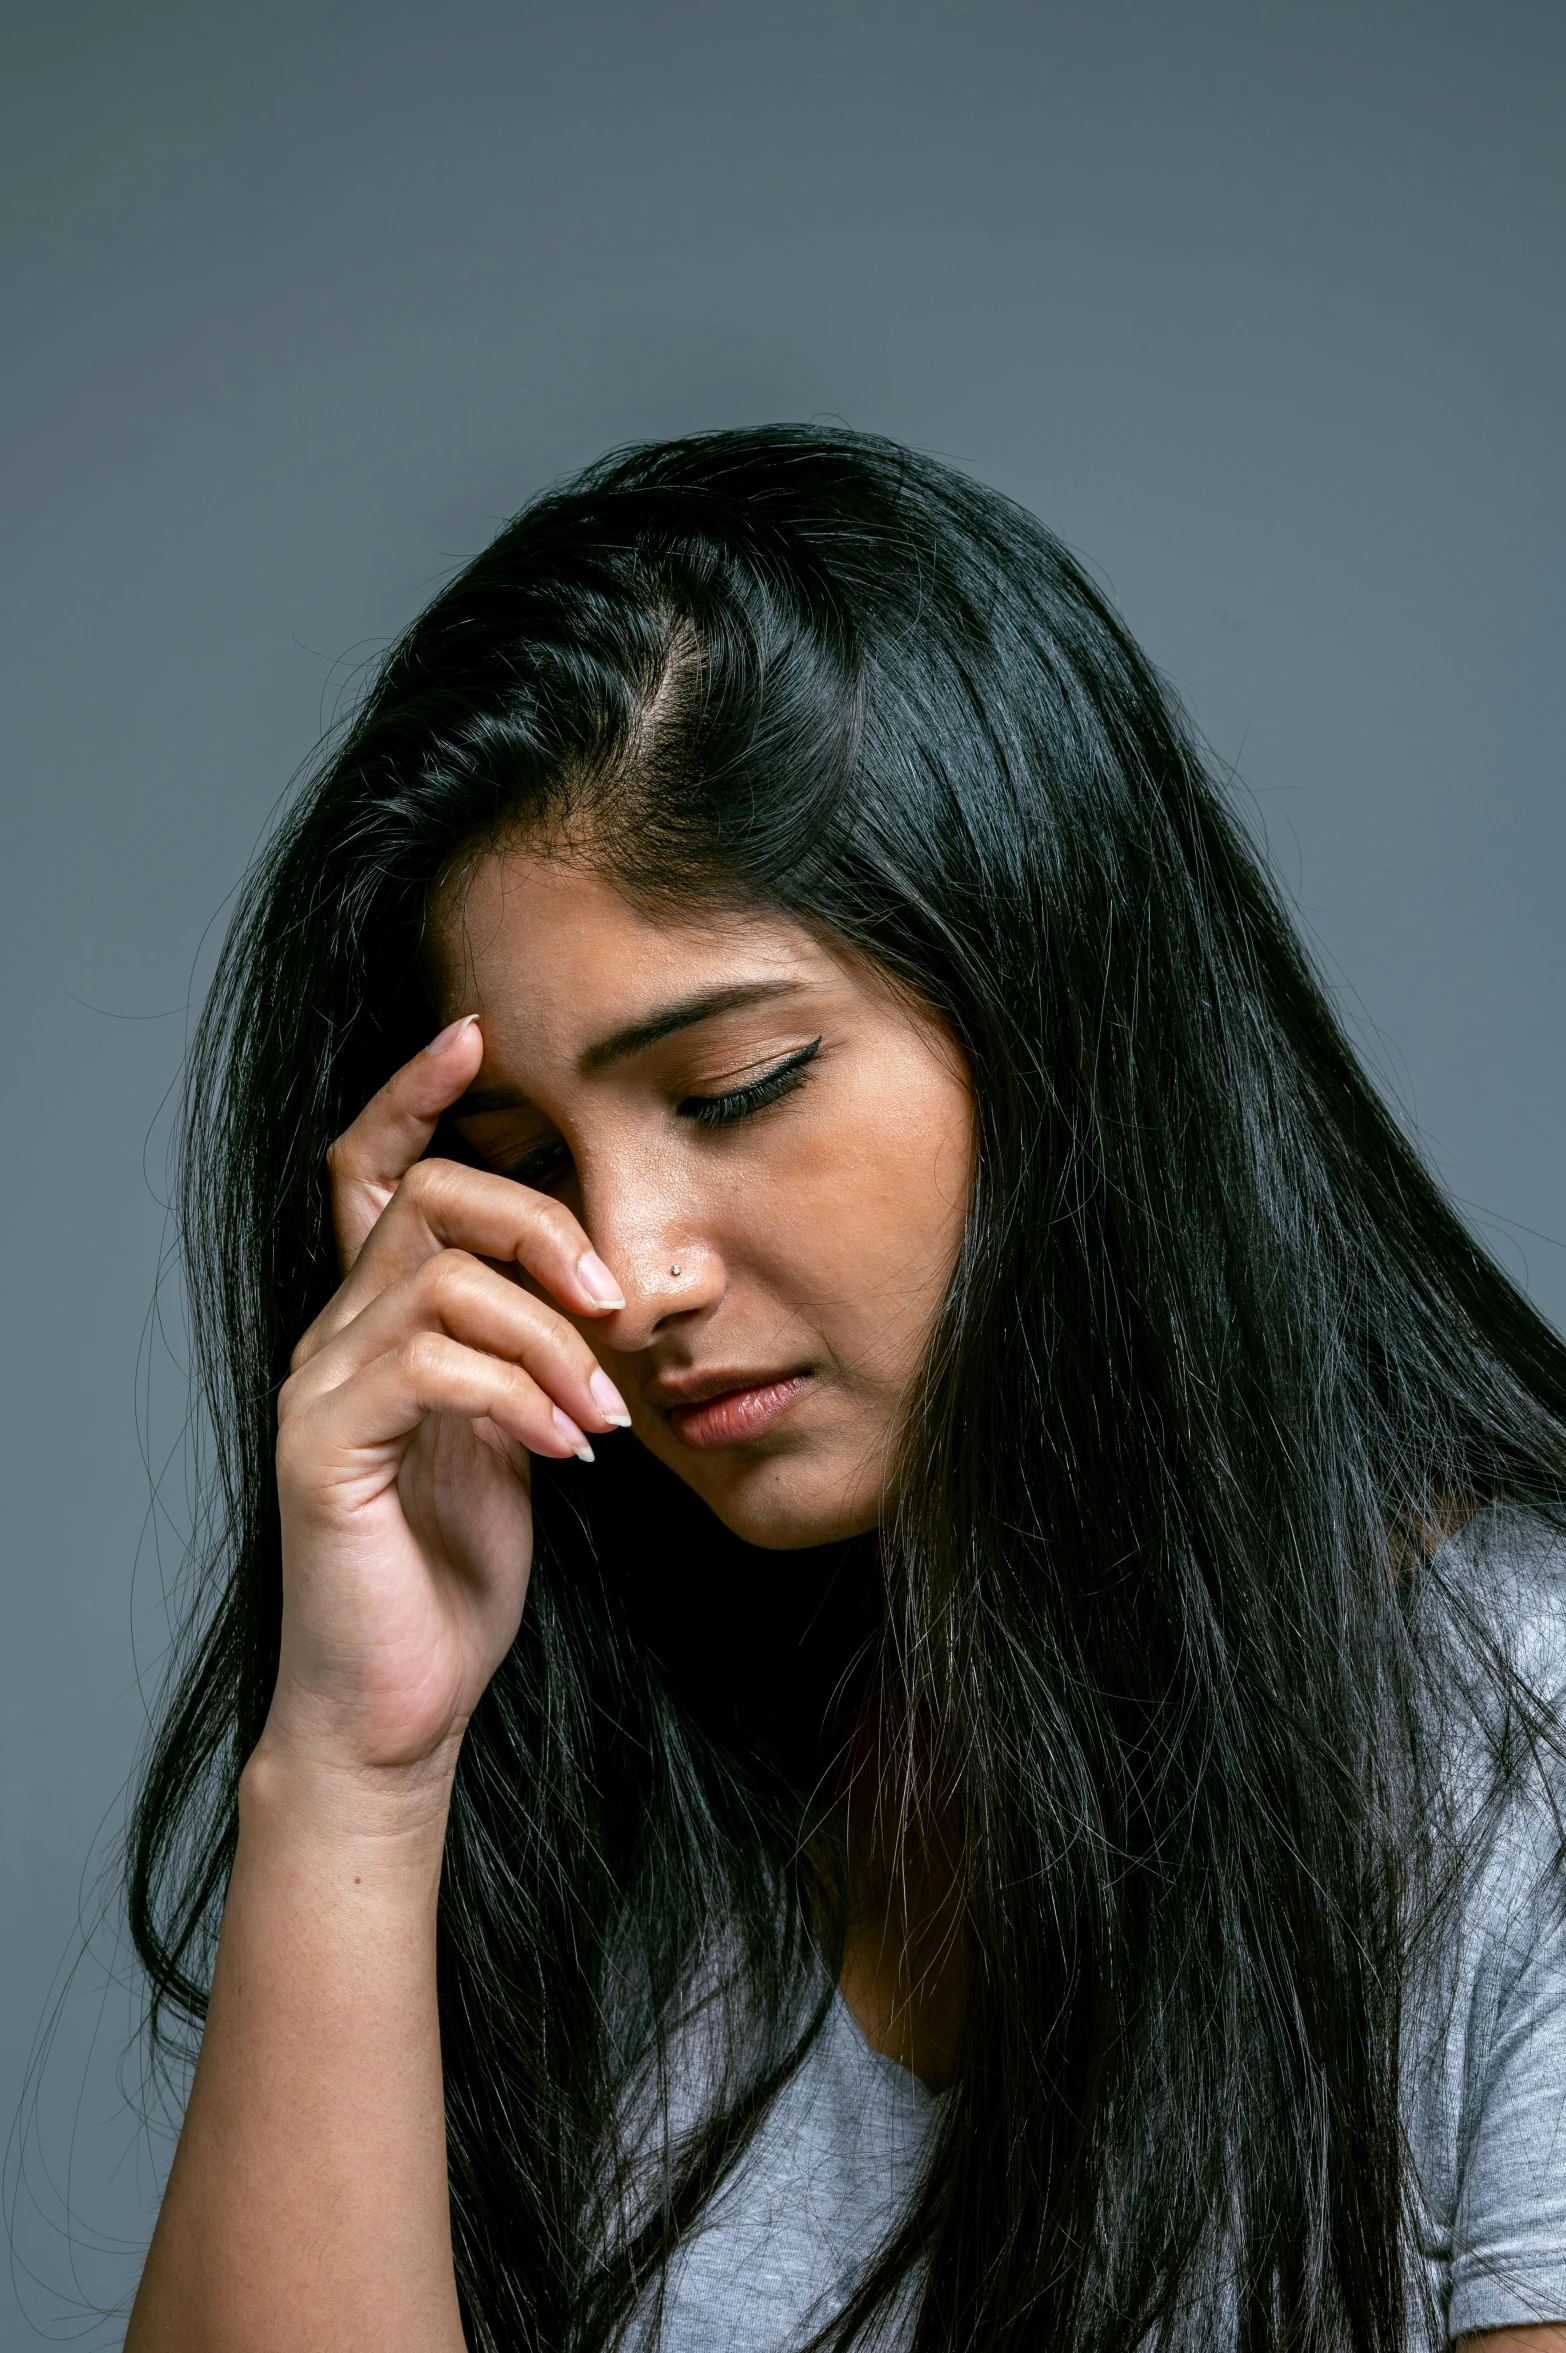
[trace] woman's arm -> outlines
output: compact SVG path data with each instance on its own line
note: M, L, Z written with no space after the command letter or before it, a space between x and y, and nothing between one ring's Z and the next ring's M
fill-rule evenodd
M307 2353L461 2353L463 2342L452 2267L433 1932L450 1769L427 1774L420 1789L356 1787L267 1752L263 1741L241 1782L239 1843L222 1928L208 2021L188 2113L127 2341L127 2353L270 2353L285 2346Z
M346 1281L301 1344L279 1401L278 1484L282 1532L283 1611L278 1677L265 1731L241 1778L238 1844L192 2097L128 2335L126 2353L459 2353L463 2343L451 2247L435 1958L436 1907L449 1796L465 1725L520 1622L532 1550L528 1455L587 1452L585 1436L629 1419L585 1341L552 1305L499 1270L509 1262L581 1318L623 1306L580 1226L561 1205L488 1173L422 1159L440 1113L473 1083L483 1051L476 1025L462 1023L397 1074L332 1152L333 1204Z

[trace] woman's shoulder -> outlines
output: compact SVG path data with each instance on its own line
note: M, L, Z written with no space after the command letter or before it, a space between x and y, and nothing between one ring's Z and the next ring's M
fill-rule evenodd
M1566 1840L1566 1529L1506 1502L1481 1508L1437 1548L1429 1563L1434 1619L1426 1618L1429 1681L1421 1804L1433 1873L1430 1893L1444 1888L1458 1904L1458 1920L1438 1901L1430 1918L1447 1920L1439 1940L1494 1993L1545 1939L1564 1968L1562 1858Z
M1489 1504L1439 1547L1429 1563L1440 1628L1425 1652L1431 1670L1419 1802L1428 1875L1423 1884L1424 1960L1473 2031L1495 2020L1525 1980L1550 1979L1552 2001L1566 1985L1566 1528L1508 1504Z
M1481 1506L1435 1549L1429 1565L1449 1624L1474 1647L1521 1679L1540 1700L1557 1700L1566 1690L1566 1515L1558 1526L1537 1512L1503 1500Z
M1436 1933L1411 1984L1404 2045L1410 2143L1422 2205L1422 2235L1433 2290L1451 2336L1566 2314L1566 2173L1555 2160L1566 2110L1566 1915L1562 1871L1563 1793L1566 1789L1566 1532L1508 1504L1490 1504L1438 1547L1429 1564L1444 1637L1434 1743L1444 1789L1432 1846L1436 1883L1449 1897L1425 1917Z

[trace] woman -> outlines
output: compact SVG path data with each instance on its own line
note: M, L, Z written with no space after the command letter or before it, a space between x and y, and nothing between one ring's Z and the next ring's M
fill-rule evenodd
M1500 2329L1518 2351L1566 2338L1566 1943L1558 1862L1566 1351L1457 1221L1360 1071L1166 690L1061 546L1006 501L883 441L785 427L633 450L530 508L417 621L249 888L197 1048L186 1198L199 1350L219 1456L212 1595L150 1763L133 1850L132 1915L162 2021L205 2016L201 2062L128 2342L144 2348L847 2348L1397 2347Z

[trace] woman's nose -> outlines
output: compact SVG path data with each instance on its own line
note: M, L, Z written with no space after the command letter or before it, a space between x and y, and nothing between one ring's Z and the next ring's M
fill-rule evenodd
M713 1243L700 1235L685 1203L685 1215L673 1204L630 1195L618 1188L609 1198L594 1188L599 1197L583 1199L583 1221L596 1249L618 1279L627 1304L599 1327L612 1348L624 1354L646 1348L674 1323L709 1312L723 1294L725 1276L721 1254Z

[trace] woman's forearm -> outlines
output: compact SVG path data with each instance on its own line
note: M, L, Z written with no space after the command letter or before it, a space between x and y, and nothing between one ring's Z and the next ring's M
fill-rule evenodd
M206 2031L181 2140L127 2338L127 2353L441 2353L463 2348L451 2252L435 1957L435 1917L450 1770L426 1773L411 1790L393 1774L360 1782L265 1753L264 1742L242 1780L238 1849L224 1916Z

